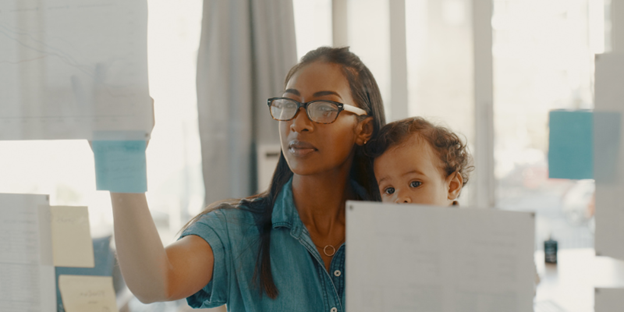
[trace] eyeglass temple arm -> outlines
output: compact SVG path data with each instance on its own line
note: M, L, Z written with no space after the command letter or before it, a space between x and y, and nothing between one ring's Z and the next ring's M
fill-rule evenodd
M355 106L347 104L343 104L343 109L350 112L354 113L361 116L362 115L367 115L367 112L364 110Z

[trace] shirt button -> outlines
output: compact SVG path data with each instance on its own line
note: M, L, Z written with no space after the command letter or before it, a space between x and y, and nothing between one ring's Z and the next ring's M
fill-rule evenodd
M341 271L339 270L335 270L334 273L335 276L338 277L341 275Z
M333 309L332 307L330 311L332 312L336 312L339 310L335 307L333 307Z

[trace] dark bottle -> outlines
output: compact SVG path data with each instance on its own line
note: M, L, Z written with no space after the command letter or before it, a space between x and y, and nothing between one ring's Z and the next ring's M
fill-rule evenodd
M545 262L547 263L551 263L556 264L557 262L557 255L558 245L557 241L556 241L551 238L548 239L550 240L545 241L544 244L544 248Z

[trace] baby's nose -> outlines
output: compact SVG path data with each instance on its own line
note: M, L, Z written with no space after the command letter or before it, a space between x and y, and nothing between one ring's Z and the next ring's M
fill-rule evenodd
M395 203L411 203L412 201L410 197L408 195L398 194L396 198Z

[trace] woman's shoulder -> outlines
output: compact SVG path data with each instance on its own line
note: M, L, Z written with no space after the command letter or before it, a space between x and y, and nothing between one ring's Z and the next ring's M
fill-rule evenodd
M203 214L196 219L194 223L220 228L224 226L228 227L234 225L244 226L245 225L256 225L256 219L264 208L264 199L259 197L255 198L247 198L236 201L230 201L221 203L210 209L210 211Z
M221 247L234 248L234 246L244 245L258 238L259 232L254 211L253 209L260 203L256 201L243 201L236 203L223 203L198 216L185 227L180 237L191 235L195 235L202 238L211 245L213 249Z

